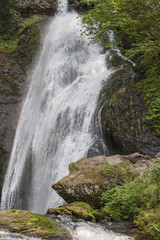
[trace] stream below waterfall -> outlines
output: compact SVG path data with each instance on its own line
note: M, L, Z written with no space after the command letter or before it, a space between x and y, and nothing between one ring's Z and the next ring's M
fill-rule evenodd
M96 45L89 45L89 40L87 36L81 34L82 28L79 16L75 11L67 12L67 0L62 0L59 4L58 12L51 24L42 49L40 57L30 83L29 91L23 106L17 128L10 160L4 183L1 202L1 209L23 209L42 214L46 213L47 209L51 207L56 207L64 203L63 198L62 200L50 186L55 183L69 173L68 166L70 163L78 160L83 157L87 157L89 151L94 155L104 154L109 155L108 149L103 142L100 130L97 131L98 126L97 113L97 104L100 91L110 75L113 71L107 69L105 60L106 56L100 46ZM74 240L128 240L132 238L109 231L97 224L82 222L78 223L74 223L68 220L60 219L70 230ZM31 238L18 234L0 231L0 240L7 240L16 239L35 240L38 238Z

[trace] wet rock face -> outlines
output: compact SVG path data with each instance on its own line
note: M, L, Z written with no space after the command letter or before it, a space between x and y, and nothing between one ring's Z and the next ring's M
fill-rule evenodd
M146 119L147 113L147 109L143 101L135 89L133 85L129 87L121 90L115 93L112 97L104 106L102 110L102 127L106 136L111 136L111 137L117 145L122 151L124 153L131 153L137 151L143 154L149 155L153 157L159 152L160 148L160 138L154 136L151 128L151 124Z
M40 31L44 31L43 30L45 26L45 21L28 27L21 33L20 41L19 41L17 49L11 54L0 52L0 127L0 188L0 199L1 197L1 191L3 183L4 177L6 171L9 158L12 147L15 132L18 121L19 116L22 105L22 101L27 91L27 87L28 83L26 81L26 72L29 67L29 65L32 61L39 46L40 42Z
M142 155L138 153L128 155L116 155L108 157L102 156L81 159L75 163L71 163L69 166L70 170L70 174L55 184L52 185L52 188L68 203L77 201L84 202L89 204L93 207L99 208L101 192L107 188L112 186L116 184L122 183L126 177L132 177L134 171L136 170L141 172L152 162L150 157Z
M20 102L22 101L21 95L22 93L22 88L24 84L23 73L23 72L19 65L11 55L4 53L0 52L0 108L0 127L1 125L0 132L0 197L1 195L1 189L3 182L5 171L7 164L7 160L9 156L12 146L14 136L15 128L16 128Z
M56 0L18 0L18 5L20 9L20 12L25 15L31 14L32 15L36 14L43 15L49 15L53 16L57 10L58 5L58 1Z
M74 0L70 0L68 1L70 8L72 8L78 11L83 11L88 10L92 8L93 8L94 5L93 0L88 1Z

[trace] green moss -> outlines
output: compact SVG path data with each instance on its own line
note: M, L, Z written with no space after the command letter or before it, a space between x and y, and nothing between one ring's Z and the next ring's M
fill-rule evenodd
M63 236L64 234L68 234L67 230L60 224L52 219L42 215L33 213L27 211L19 210L10 210L6 211L1 211L0 214L1 220L0 225L1 229L3 226L3 229L7 228L11 231L24 233L28 234L32 231L33 235L37 235L44 238L45 239L50 238L54 236Z
M149 113L145 114L146 118L150 123L152 127L154 135L159 136L160 136L160 78L159 73L158 73L152 69L146 73L146 78L136 84L136 88L141 94L141 96L144 100L146 104L148 111L148 112Z
M96 220L96 222L100 222L100 221L105 219L109 219L107 215L103 210L95 209L92 211L92 213L94 216Z
M68 215L72 215L78 218L85 219L83 220L95 222L95 217L92 212L93 210L93 209L90 205L83 202L74 202L67 205L61 206L56 209L49 209L47 213L49 214L64 215L64 214Z
M23 30L23 29L32 24L35 24L41 21L47 19L44 17L39 17L31 19L26 19L20 24L19 25L19 32L22 32Z
M105 163L99 169L99 173L101 173L105 178L109 180L110 185L119 184L121 184L125 182L126 181L131 181L135 176L135 174L131 172L130 168L127 163L122 164L118 164L112 165Z
M116 92L112 97L110 100L109 104L110 110L112 106L114 104L115 104L117 96L119 92Z
M69 166L69 171L71 172L79 170L78 165L77 167L76 163L72 162L74 163L70 163Z

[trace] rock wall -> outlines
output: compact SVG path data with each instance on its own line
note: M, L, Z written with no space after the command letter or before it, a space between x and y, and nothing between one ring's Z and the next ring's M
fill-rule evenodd
M20 10L21 14L26 15L28 16L29 14L32 15L36 14L41 15L49 15L53 16L55 13L57 9L58 5L58 1L56 0L18 0L18 6Z
M147 106L144 100L143 100L141 92L138 91L136 87L137 82L141 80L139 75L135 72L132 64L128 61L115 54L117 52L111 51L106 60L107 60L108 68L113 68L115 71L110 78L102 90L99 97L99 104L102 105L101 110L101 122L104 138L111 154L117 153L129 154L135 152L139 152L143 154L149 155L153 157L160 151L160 138L154 134L154 133L151 121L148 121L147 118L148 113Z
M71 9L75 9L75 10L79 11L79 12L88 10L92 8L94 4L93 5L93 0L88 1L74 0L68 0L69 6Z
M102 124L105 135L110 136L120 149L124 153L131 153L137 151L143 154L149 155L153 157L160 151L160 138L154 135L153 134L152 127L149 121L146 120L147 113L147 109L143 100L136 90L133 84L132 85L115 93L110 100L104 106L102 110Z
M24 97L26 94L28 86L28 82L26 82L26 74L27 70L32 67L30 65L40 45L40 32L43 32L47 21L42 21L42 22L32 25L24 29L21 33L19 37L19 41L18 46L15 51L11 54L0 52L0 198L1 196L1 190L3 183L4 177L7 167L9 158L13 143L16 128Z

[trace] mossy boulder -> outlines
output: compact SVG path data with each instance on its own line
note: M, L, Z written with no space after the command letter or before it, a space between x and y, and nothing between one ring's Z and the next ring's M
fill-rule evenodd
M93 210L91 206L90 205L83 202L72 202L74 203L69 203L71 204L61 206L55 209L48 209L48 214L64 215L71 215L77 217L75 218L80 218L86 220L86 221L90 221L94 222L96 221L94 216L92 212Z
M98 208L100 207L100 197L102 192L106 189L111 187L115 184L119 184L123 183L127 179L129 180L135 177L135 171L141 172L145 169L147 165L151 163L152 161L148 156L144 156L138 153L124 156L122 155L116 155L108 157L102 156L98 156L90 158L85 158L81 159L75 163L71 163L69 166L70 170L70 174L55 184L52 185L52 187L67 203L71 203L77 201L84 202L89 204L93 207Z
M119 148L123 153L131 153L137 151L143 154L149 155L153 157L160 151L160 138L154 135L153 134L152 126L151 122L146 119L148 113L147 108L144 101L138 92L133 85L132 86L122 89L114 94L108 102L104 106L102 110L102 126L105 136L110 136Z
M0 229L7 230L11 231L12 232L22 233L28 235L28 236L41 237L44 239L55 239L59 240L68 239L66 240L72 239L69 233L69 232L63 225L56 221L51 218L38 214L32 213L28 211L20 210L9 210L5 211L0 211L0 220L1 218L0 225Z

